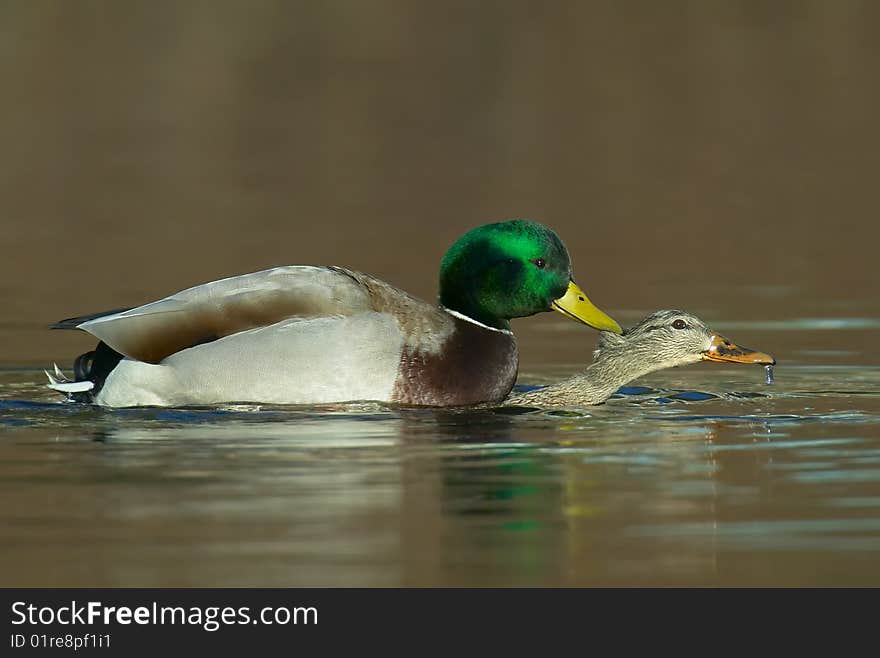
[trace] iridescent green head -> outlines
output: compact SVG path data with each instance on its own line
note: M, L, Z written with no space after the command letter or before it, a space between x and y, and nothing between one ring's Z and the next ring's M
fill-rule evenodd
M555 310L598 329L620 333L619 325L592 304L585 295L572 281L571 263L567 249L557 235L546 226L527 220L513 220L481 226L465 234L448 250L441 263L440 274L440 303L445 307L492 327L507 329L511 318L529 316L543 311Z

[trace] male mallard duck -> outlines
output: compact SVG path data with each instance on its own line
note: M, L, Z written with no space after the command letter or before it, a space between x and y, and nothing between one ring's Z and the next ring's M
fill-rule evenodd
M777 363L772 356L736 345L724 337L711 331L704 322L695 316L679 310L661 310L653 313L621 335L602 331L592 362L585 372L553 385L512 396L504 404L546 407L588 406L602 403L622 386L639 377L657 370L703 361L712 361L772 365Z
M315 403L366 400L422 405L460 405L502 401L515 383L519 353L508 320L554 309L602 331L621 332L620 325L593 305L573 281L569 253L553 230L529 220L514 220L481 226L463 235L448 251L441 262L439 305L428 304L374 277L338 267L290 266L209 282L136 308L106 312L60 321L53 328L85 330L101 340L95 350L76 359L74 381L68 381L56 368L49 385L75 399L107 406L179 406L230 402Z

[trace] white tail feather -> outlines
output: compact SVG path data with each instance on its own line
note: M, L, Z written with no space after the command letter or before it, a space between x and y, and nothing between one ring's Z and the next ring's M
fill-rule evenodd
M91 391L94 387L94 382L83 381L81 382L72 382L52 384L48 384L47 387L54 390L65 393L73 393Z
M70 393L85 392L94 389L94 383L90 381L84 381L76 382L69 379L59 368L57 364L53 364L53 371L51 374L48 370L44 370L49 380L48 388L64 393Z

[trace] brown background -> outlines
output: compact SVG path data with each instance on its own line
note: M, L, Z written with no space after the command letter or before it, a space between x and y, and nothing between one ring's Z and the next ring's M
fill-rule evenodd
M87 337L46 332L43 326L62 317L147 301L197 283L280 264L333 263L371 272L425 298L435 298L437 265L446 247L465 230L485 222L526 215L557 228L573 255L577 279L598 305L626 321L659 307L684 307L715 321L877 315L875 252L878 238L880 4L869 2L205 2L19 2L0 6L0 241L1 362L42 363L50 358L67 359L92 342ZM534 323L565 320L546 316L518 323L525 360L556 357L528 341Z
M554 585L877 585L880 539L877 262L880 148L880 3L867 1L521 2L506 1L112 2L6 0L0 3L0 528L0 582L27 586ZM736 340L778 357L777 385L766 387L760 369L707 364L657 373L640 384L722 395L699 403L620 399L579 416L388 410L120 410L58 404L35 366L69 362L94 341L84 334L49 332L44 326L61 317L148 301L196 283L280 264L335 263L371 272L425 298L435 297L438 260L457 235L480 223L525 215L555 226L571 249L578 281L598 305L626 324L652 309L684 306ZM524 382L551 381L582 367L597 334L547 314L518 322Z

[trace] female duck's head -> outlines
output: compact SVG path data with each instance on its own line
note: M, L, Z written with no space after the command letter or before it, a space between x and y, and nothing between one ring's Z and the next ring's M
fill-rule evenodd
M465 234L448 250L442 261L440 271L440 301L443 306L492 327L506 329L511 318L528 316L553 309L600 330L620 333L621 329L615 321L593 305L573 281L568 251L557 235L549 228L529 220L513 220L481 226Z
M680 310L660 310L651 314L635 326L618 335L602 332L594 356L594 362L604 366L611 363L619 370L639 374L701 361L727 362L766 365L774 365L777 361L768 354L737 345L725 337L713 331L698 317Z
M694 315L678 310L662 310L651 314L637 325L620 335L602 331L592 362L585 372L547 387L514 395L505 403L514 405L575 406L600 404L626 383L654 371L697 362L701 360L756 364L771 366L777 362L771 355L737 345L708 328L704 322Z

